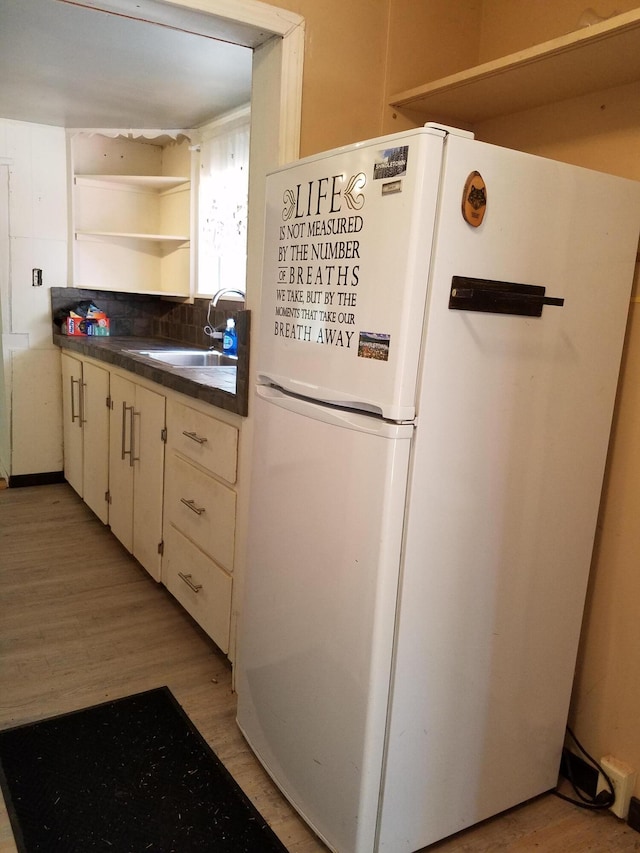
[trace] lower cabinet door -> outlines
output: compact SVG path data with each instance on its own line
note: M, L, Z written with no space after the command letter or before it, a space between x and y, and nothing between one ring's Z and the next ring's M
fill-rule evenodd
M109 522L112 531L130 553L134 556L156 581L160 581L161 559L159 548L162 537L164 450L163 431L165 423L165 397L116 375L112 375L110 395L112 404L110 429L109 484L110 495Z
M64 450L64 474L67 481L82 498L83 494L83 438L81 404L82 382L82 362L63 352L61 359L62 367L63 397L63 428Z
M162 571L162 581L167 588L225 654L229 651L232 582L231 576L217 565L169 523L165 527L164 553Z
M134 418L135 384L112 373L110 387L111 405L109 451L109 489L110 493L109 522L112 532L130 553L133 549L133 495L135 451L134 442Z
M84 440L83 453L83 496L86 503L105 525L108 521L108 505L106 497L109 484L109 411L106 404L109 393L109 372L95 365L84 362L83 369L82 404Z
M134 471L132 553L156 581L160 581L161 569L161 559L159 548L162 537L164 462L164 445L162 434L165 423L165 397L138 385L136 389L134 417Z

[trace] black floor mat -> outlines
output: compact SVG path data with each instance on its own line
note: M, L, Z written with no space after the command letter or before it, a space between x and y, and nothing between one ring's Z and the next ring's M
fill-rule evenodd
M96 850L120 853L185 853L208 851L219 853L287 853L283 846L194 727L167 687L163 687L75 712L0 732L0 779L20 853L89 853Z

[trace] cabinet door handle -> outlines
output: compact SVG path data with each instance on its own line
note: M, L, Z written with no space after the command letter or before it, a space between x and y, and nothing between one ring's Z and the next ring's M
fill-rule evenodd
M186 431L186 430L181 433L185 436L198 443L199 444L203 444L207 442L207 438L200 436L194 431Z
M127 452L125 448L126 440L126 413L127 409L125 400L122 405L121 436L121 459L124 460Z
M202 588L202 584L198 584L193 581L191 574L185 574L181 572L178 572L178 576L197 594Z
M195 504L195 500L182 498L179 500L185 505L192 511L198 515L202 515L205 511L205 507L199 507Z
M80 412L76 413L75 406L74 384L78 383L78 406L80 410L80 397L82 384L81 379L74 379L72 375L70 378L71 394L71 421L73 425L77 418L80 429L82 426L82 418Z
M86 423L85 412L85 393L86 383L79 380L79 384L78 388L79 394L79 422L81 426Z
M129 461L130 467L134 467L134 462L140 460L135 454L135 417L140 415L140 413L135 411L133 405L130 408L130 457Z
M123 401L122 406L122 420L121 443L121 458L123 461L128 454L130 458L130 466L134 466L132 461L133 453L133 406L127 406L126 401ZM130 447L128 451L126 448L126 423L127 419L126 415L127 411L131 411L130 422Z

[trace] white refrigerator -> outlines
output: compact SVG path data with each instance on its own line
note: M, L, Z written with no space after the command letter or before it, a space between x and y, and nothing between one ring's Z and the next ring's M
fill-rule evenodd
M281 790L312 828L337 853L409 853L556 786L570 696L640 228L640 184L478 142L462 131L431 125L307 158L268 176L263 287L255 396L251 403L255 421L248 560L236 664L237 721L247 741Z

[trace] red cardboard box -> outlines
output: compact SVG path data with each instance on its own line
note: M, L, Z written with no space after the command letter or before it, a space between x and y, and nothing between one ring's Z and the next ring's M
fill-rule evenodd
M63 333L72 336L108 336L110 333L110 322L108 317L99 317L85 318L75 315L65 319L63 327Z

